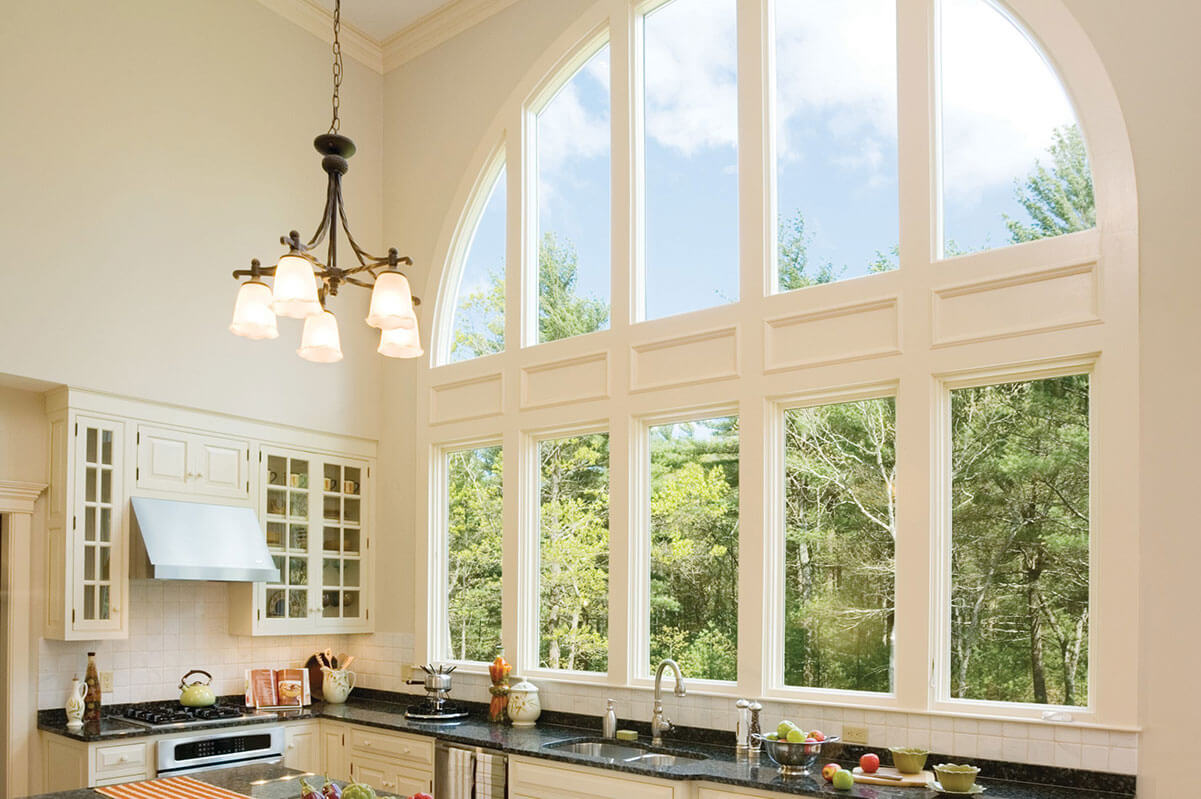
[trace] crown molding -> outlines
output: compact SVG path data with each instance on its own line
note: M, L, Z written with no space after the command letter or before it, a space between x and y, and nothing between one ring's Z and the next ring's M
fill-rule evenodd
M427 14L381 41L346 22L342 24L342 42L344 53L382 75L404 64L514 4L518 0L453 0L447 4ZM332 14L313 0L257 0L264 6L328 43L332 43Z
M46 488L46 484L40 483L9 481L0 481L0 512L20 513L31 514L37 499Z
M383 69L386 73L425 53L466 30L515 4L518 0L451 0L453 1L425 15L406 27L384 39L382 43Z
M258 0L259 3L326 42L332 45L332 32L333 18L331 13L312 0ZM354 26L343 20L341 38L343 53L380 74L384 73L384 62L382 44Z

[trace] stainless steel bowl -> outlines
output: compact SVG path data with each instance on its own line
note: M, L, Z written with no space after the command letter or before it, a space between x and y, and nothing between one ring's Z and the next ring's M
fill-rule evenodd
M836 736L827 737L824 741L812 743L791 743L784 741L770 739L758 733L755 737L767 752L772 761L776 763L782 776L800 776L809 774L820 756L823 746L837 743L840 739Z

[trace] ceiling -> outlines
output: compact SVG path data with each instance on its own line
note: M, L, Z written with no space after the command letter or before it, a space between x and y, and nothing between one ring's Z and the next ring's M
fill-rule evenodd
M390 36L412 24L422 17L443 6L451 4L452 0L343 0L342 7L343 20L377 41L382 42ZM316 0L320 5L332 13L334 6L334 0Z

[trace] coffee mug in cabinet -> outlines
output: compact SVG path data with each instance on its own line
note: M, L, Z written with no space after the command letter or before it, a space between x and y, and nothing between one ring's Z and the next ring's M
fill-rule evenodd
M359 489L358 483L351 481L344 481L342 490L344 494L357 494Z

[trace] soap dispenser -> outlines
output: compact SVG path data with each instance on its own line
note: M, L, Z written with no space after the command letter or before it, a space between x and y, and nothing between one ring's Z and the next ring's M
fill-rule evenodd
M617 721L615 709L615 699L608 699L607 704L606 711L603 718L603 737L609 739L616 738Z

